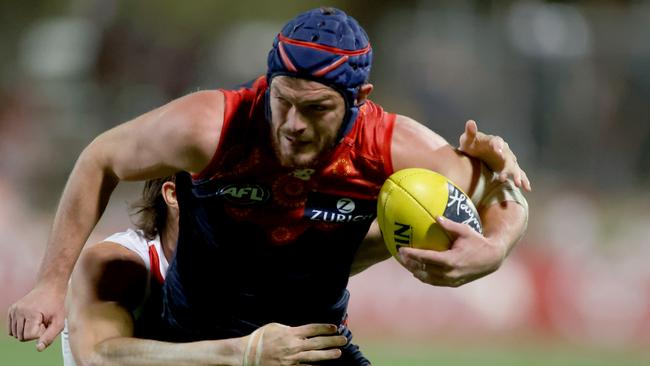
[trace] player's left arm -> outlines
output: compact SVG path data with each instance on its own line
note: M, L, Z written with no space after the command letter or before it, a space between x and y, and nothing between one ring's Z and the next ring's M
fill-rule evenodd
M404 116L397 116L392 137L391 152L393 167L395 171L407 168L423 168L432 170L444 175L469 194L477 205L483 224L483 235L477 233L467 225L459 224L443 218L436 218L439 224L452 236L453 240L450 250L441 252L411 248L400 249L400 257L403 264L420 280L433 285L457 287L493 272L498 269L510 251L523 235L527 224L528 208L526 201L519 189L510 179L502 183L499 176L479 161L468 156L455 149L440 136L416 121Z
M459 138L459 146L456 150L479 160L495 173L498 181L507 184L513 184L527 191L531 191L531 184L524 170L519 166L517 158L505 140L499 136L487 134L479 131L475 121L470 120L465 123L465 130ZM352 265L351 276L359 273L373 265L389 258L390 254L386 248L381 232L375 219L358 250ZM434 140L439 142L439 137L435 136ZM510 182L506 183L509 178Z

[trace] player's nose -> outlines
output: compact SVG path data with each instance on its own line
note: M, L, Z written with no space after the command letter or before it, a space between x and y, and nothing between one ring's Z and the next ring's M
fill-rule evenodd
M308 125L304 118L295 107L291 107L287 114L285 126L286 131L292 134L300 134L307 129Z

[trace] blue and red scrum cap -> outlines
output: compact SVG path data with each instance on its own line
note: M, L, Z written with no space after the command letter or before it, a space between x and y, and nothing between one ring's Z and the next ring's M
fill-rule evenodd
M341 93L346 103L346 114L339 133L339 138L343 137L351 128L358 114L359 105L355 104L359 89L368 79L372 62L372 51L367 34L355 19L338 9L332 8L317 8L303 13L288 22L275 38L268 56L267 82L270 86L273 76L284 75L302 78L319 82L331 87Z

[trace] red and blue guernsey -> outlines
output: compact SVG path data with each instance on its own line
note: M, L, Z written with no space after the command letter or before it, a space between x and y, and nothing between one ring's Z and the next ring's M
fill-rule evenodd
M243 334L269 322L299 325L311 322L340 323L344 321L348 296L346 289L353 257L376 215L376 200L381 185L392 172L390 156L390 141L395 115L383 111L381 107L369 101L362 106L352 129L317 167L306 169L289 169L281 167L275 157L269 136L269 124L265 118L264 95L267 87L265 77L261 77L249 88L225 92L226 108L221 140L213 161L200 175L191 177L185 173L177 178L177 192L180 208L180 231L177 252L166 278L166 315L183 328L212 333L237 329Z
M381 185L392 172L390 145L395 117L370 101L360 106L354 103L360 86L366 82L370 68L371 50L366 34L351 17L336 9L317 9L302 14L288 23L276 38L269 56L267 75L238 90L224 90L226 104L223 127L217 151L208 167L198 175L179 174L176 184L180 211L179 241L175 258L169 268L163 291L163 318L173 331L177 340L215 339L247 335L260 326L272 322L295 326L310 323L342 324L341 332L351 338L349 331L344 327L349 294L346 289L353 259L376 214L376 201ZM268 81L278 75L287 75L319 81L341 92L346 103L346 114L339 135L341 141L312 168L290 169L280 166L271 145L268 100ZM350 344L337 364L367 364L356 348Z

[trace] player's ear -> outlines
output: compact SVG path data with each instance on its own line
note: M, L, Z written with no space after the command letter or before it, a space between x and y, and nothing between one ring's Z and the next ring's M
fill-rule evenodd
M359 87L359 92L356 100L356 104L359 105L363 104L367 99L369 94L371 93L374 87L372 83L366 83Z
M162 196L166 203L169 207L178 208L178 204L176 194L175 187L175 183L170 181L168 181L163 184L162 189Z

